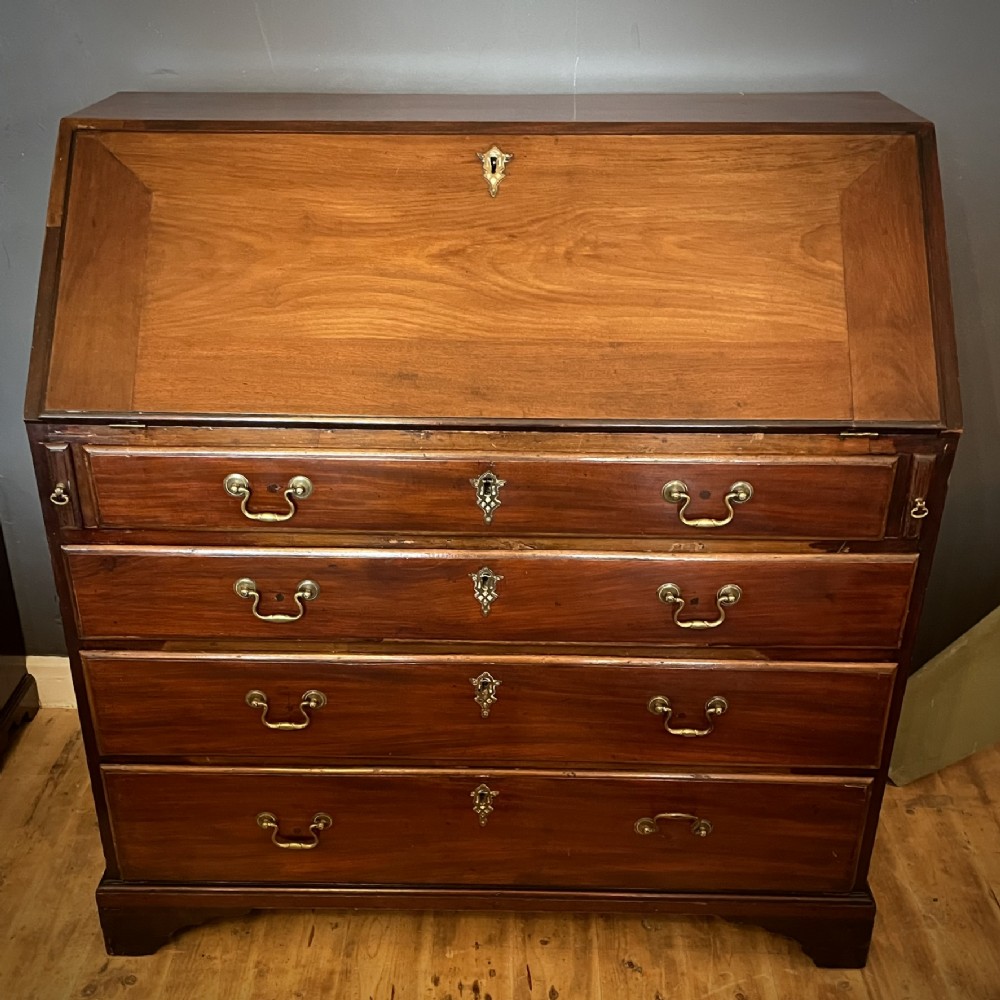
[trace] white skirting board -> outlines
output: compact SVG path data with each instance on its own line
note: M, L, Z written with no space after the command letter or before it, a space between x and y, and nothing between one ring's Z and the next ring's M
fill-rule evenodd
M77 702L68 658L56 656L30 656L26 658L27 671L35 678L39 694L39 700L42 707L49 708L77 708Z

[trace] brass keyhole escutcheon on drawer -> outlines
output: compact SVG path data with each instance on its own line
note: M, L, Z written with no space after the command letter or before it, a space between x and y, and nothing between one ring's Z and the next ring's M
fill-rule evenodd
M686 603L678 586L673 583L665 583L657 591L659 599L664 603L674 606L673 621L679 628L698 630L717 628L725 621L725 609L737 604L742 596L742 589L737 584L727 584L721 587L717 593L716 598L718 617L714 619L696 619L680 620L679 616Z
M501 479L491 471L487 471L476 477L469 480L475 491L477 505L483 512L483 519L486 524L491 524L495 512L501 504L499 497L499 489L506 485L506 480Z
M302 618L305 612L304 602L311 602L319 596L320 588L318 584L310 580L300 581L293 596L293 600L297 609L297 613L291 615L282 613L260 614L258 610L261 596L253 579L249 578L241 578L234 583L234 591L241 598L253 601L252 610L254 617L262 621L277 623L287 623L296 621Z
M635 832L640 835L647 836L659 832L658 822L662 820L681 820L690 822L690 831L693 835L703 838L709 835L713 829L712 824L707 820L690 813L674 812L657 813L654 817L644 817L637 820L634 826Z
M333 822L331 817L326 813L318 812L313 816L309 829L311 835L309 839L290 838L281 836L279 832L279 822L275 814L268 812L260 812L256 818L257 825L262 829L271 833L271 842L278 848L293 850L310 850L316 848L319 844L319 836L321 832L331 827Z
M250 708L261 711L261 722L267 729L282 731L294 731L306 729L312 723L312 718L308 713L324 707L327 703L327 697L323 692L313 689L308 690L302 695L299 706L304 722L273 722L268 719L269 703L266 694L262 691L255 689L248 692L245 697L245 702Z
M483 166L483 175L488 185L491 198L496 198L500 184L504 179L506 166L513 157L513 153L505 153L497 145L493 145L488 150L477 155Z
M478 817L480 826L486 826L490 814L494 811L493 801L498 797L500 792L491 790L486 784L481 784L469 794L474 800L473 810Z
M489 672L484 672L476 677L468 679L476 691L474 699L480 708L482 718L489 717L491 707L497 702L496 690L501 685L502 681L493 677Z
M648 701L648 711L655 715L662 715L664 719L663 725L666 732L676 736L685 737L700 737L710 735L714 730L714 720L724 714L728 709L728 702L723 696L717 695L710 698L705 704L705 716L708 723L707 727L702 729L690 728L672 728L670 722L674 711L669 698L658 694Z
M240 499L240 508L243 515L250 520L266 523L275 523L287 521L297 513L296 501L308 498L313 492L313 483L306 476L294 476L289 480L283 495L289 509L283 513L261 512L253 512L247 509L252 493L248 479L240 473L232 473L224 478L223 485L226 493L235 498Z
M474 596L479 603L484 616L489 614L492 603L498 599L497 583L505 578L495 573L488 567L484 566L477 571L468 575L474 584Z
M686 518L686 511L692 499L689 489L683 481L675 480L665 484L661 492L664 500L671 504L680 504L677 517L686 526L703 529L724 527L734 519L734 504L744 504L753 497L753 489L750 483L743 481L737 481L730 486L724 498L727 515L721 519L707 518Z

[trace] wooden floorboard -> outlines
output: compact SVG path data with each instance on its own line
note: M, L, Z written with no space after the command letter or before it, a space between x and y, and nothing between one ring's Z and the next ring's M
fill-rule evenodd
M905 788L889 790L873 864L872 885L880 907L869 964L865 970L817 970L792 942L749 926L729 925L713 919L543 914L467 914L316 911L260 914L212 923L183 933L153 957L109 958L104 952L92 895L103 868L78 725L72 711L46 709L17 735L0 774L0 999L15 1000L128 997L132 1000L559 1000L890 1000L1000 1000L1000 747L995 747Z

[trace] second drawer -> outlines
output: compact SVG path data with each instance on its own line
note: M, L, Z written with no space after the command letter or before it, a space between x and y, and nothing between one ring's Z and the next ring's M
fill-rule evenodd
M139 654L94 652L82 654L101 754L108 757L126 757L292 761L304 763L393 763L635 765L695 764L859 768L877 768L895 668L892 664L728 663L564 657L342 657Z

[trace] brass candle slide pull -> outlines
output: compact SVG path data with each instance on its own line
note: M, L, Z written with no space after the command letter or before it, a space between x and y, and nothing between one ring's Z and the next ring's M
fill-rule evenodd
M234 591L241 598L253 601L252 610L254 617L262 621L277 623L284 623L295 622L302 618L305 612L305 608L302 602L309 602L315 600L320 592L319 585L312 580L304 580L299 583L293 597L294 602L297 608L297 613L293 614L275 613L263 615L259 613L260 594L254 580L250 578L241 578L234 583Z
M63 506L69 504L70 500L68 485L64 482L57 482L52 492L49 497L50 502L54 505L59 506Z
M728 702L724 697L717 695L710 698L705 704L705 716L708 723L707 727L702 729L688 728L674 728L669 724L674 710L668 697L657 695L650 699L647 708L652 714L664 716L664 728L666 732L676 736L687 737L700 737L710 735L714 730L714 720L725 713L728 708Z
M332 818L326 813L318 812L314 815L309 827L311 837L307 839L290 838L281 836L279 832L279 821L273 813L267 812L260 812L256 818L257 825L262 829L271 832L271 842L278 848L293 850L310 850L319 846L319 834L332 826Z
M712 824L707 820L690 813L674 812L664 812L651 817L643 817L637 820L634 826L635 832L640 835L647 836L659 832L658 822L662 820L682 820L690 822L690 831L693 835L703 838L709 835L713 829Z
M241 500L240 507L244 516L251 520L267 523L274 523L286 521L292 518L297 511L296 500L303 500L309 497L313 491L313 485L306 476L294 476L289 481L283 495L289 509L285 513L252 512L247 509L252 493L249 482L246 477L238 473L232 473L224 478L223 485L226 493Z
M742 589L736 584L727 584L720 588L716 596L716 603L718 611L718 618L709 620L699 619L680 620L679 616L685 605L685 600L679 587L673 583L665 583L657 591L659 599L664 603L674 606L673 620L675 625L681 628L697 630L711 629L720 626L725 620L725 609L738 603L742 595Z
M248 692L245 696L245 702L251 709L261 710L261 722L267 729L283 731L294 731L306 729L313 722L309 712L322 708L327 704L327 698L323 692L313 689L306 691L301 697L299 709L305 721L299 722L273 722L268 720L269 702L264 692L255 689Z
M678 479L665 484L661 492L664 500L668 503L681 505L678 511L678 517L684 525L696 528L716 528L725 526L733 520L734 514L733 504L744 504L753 497L753 488L748 482L740 481L733 483L724 497L724 502L728 515L722 519L706 518L686 518L685 513L692 499L690 492L686 484Z

